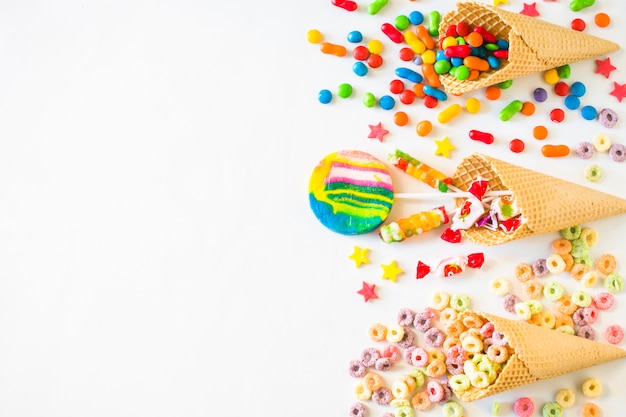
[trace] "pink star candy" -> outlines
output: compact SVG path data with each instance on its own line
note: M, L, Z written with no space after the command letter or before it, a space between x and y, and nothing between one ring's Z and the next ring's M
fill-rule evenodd
M374 298L378 298L377 294L375 292L376 285L374 284L369 284L364 281L362 283L362 288L356 292L364 297L364 301L367 302L371 299Z
M376 125L368 125L370 129L370 133L368 134L368 138L374 138L382 142L384 137L389 131L384 129L381 122L380 122Z
M597 68L595 72L599 74L604 74L605 78L609 78L611 72L617 69L616 67L612 65L610 61L610 57L605 58L607 59L602 60L598 59L595 61L597 65Z
M623 98L626 97L626 84L619 84L616 82L614 82L614 88L610 95L612 95L616 97L621 104Z
M536 2L528 4L524 3L523 5L523 9L520 13L520 14L532 17L535 17L540 15L536 8Z

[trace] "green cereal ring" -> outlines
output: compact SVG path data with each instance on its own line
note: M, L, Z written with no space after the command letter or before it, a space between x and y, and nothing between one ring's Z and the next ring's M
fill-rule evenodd
M572 326L567 325L563 325L555 329L557 331L567 334L571 335L575 335L576 334Z
M591 268L593 265L593 260L589 254L588 254L578 257L574 257L574 264L582 264L587 266Z
M543 287L543 295L548 299L552 301L556 301L562 297L564 293L565 289L564 289L563 285L556 281L550 281Z
M542 306L541 302L537 300L532 299L525 302L529 305L529 307L531 315L538 313L542 311Z
M563 408L568 408L573 406L575 402L576 396L574 391L570 389L561 389L556 396L556 402Z
M581 233L579 238L587 243L588 247L592 247L596 245L598 242L599 238L598 234L595 229L588 227L584 227L586 228L582 228Z
M577 290L572 293L571 298L573 303L580 307L588 307L593 301L593 299L590 294L586 292L581 290Z
M395 417L414 417L414 412L412 406L403 405L394 408L393 413Z
M413 368L407 373L415 380L416 384L416 389L420 388L424 385L425 381L425 376L424 371L418 368Z
M577 258L582 257L588 254L589 248L589 247L586 241L582 239L578 238L571 240L572 246L570 253L574 258Z
M556 402L547 402L542 408L542 416L545 417L561 417L562 415L562 407Z
M462 417L463 415L463 409L460 404L454 401L448 401L443 405L443 409L442 409L444 417Z
M581 227L578 225L574 226L573 226L560 230L560 235L561 233L562 237L570 241L579 238L581 233Z
M464 294L455 294L451 296L450 301L450 306L458 312L461 312L467 310L470 306L470 297Z
M624 282L623 278L617 272L612 272L605 277L604 281L604 285L607 290L612 293L618 293L623 290Z
M596 164L592 164L587 167L584 171L584 175L586 179L592 182L596 182L600 180L601 179L603 175L603 171L601 167L600 166Z
M495 416L499 415L501 409L501 405L500 402L496 401L492 404L491 413L491 414Z
M451 388L455 391L460 392L468 390L470 387L470 380L468 376L462 373L461 374L453 375L449 378L449 384Z

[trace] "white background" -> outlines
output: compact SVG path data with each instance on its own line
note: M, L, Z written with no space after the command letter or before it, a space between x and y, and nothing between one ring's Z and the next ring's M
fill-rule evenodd
M438 239L438 231L399 244L384 245L375 234L351 237L334 234L319 224L308 207L307 182L314 166L323 156L340 149L361 149L382 158L397 147L450 174L462 158L475 150L625 198L623 183L626 166L598 153L588 162L573 155L557 160L543 158L531 131L539 123L551 128L546 143L575 145L601 131L626 144L624 119L610 131L570 110L562 124L549 122L548 111L563 104L552 92L531 118L520 115L501 123L497 112L513 99L530 100L534 87L550 88L538 73L515 81L498 102L489 102L481 90L449 101L463 103L467 97L479 97L483 107L478 115L463 114L446 126L436 123L438 109L428 110L419 101L404 109L412 119L406 128L393 125L393 111L365 108L359 101L366 90L382 96L399 62L396 48L379 30L380 24L412 11L452 10L453 1L391 1L378 16L366 14L367 2L359 2L359 10L350 14L326 1L77 1L0 1L0 416L212 416L220 414L254 415L345 416L354 399L346 364L370 344L366 331L373 322L393 323L399 307L422 309L435 289L469 294L475 308L504 315L499 299L488 292L489 280L500 275L513 279L513 266L549 255L554 234L533 237L500 246L451 245ZM503 415L511 415L510 402L523 395L532 397L540 407L561 388L573 388L579 395L576 406L564 415L580 415L580 382L591 375L604 382L604 394L596 400L608 416L622 410L626 365L623 359L465 405L466 416L487 415L494 399L503 403ZM567 26L575 16L586 20L588 33L622 42L626 12L618 0L606 0L580 12L570 12L567 1L537 2L540 18ZM320 30L327 41L348 46L345 35L353 29L385 42L384 67L361 79L351 73L352 58L323 55L305 36L312 27ZM626 83L626 57L621 49L609 56L617 68L608 79L596 73L593 58L573 65L571 81L585 81L588 91L582 103L611 108L626 119L625 105L609 94L615 82ZM481 271L469 270L451 280L413 279L417 260L433 265L445 257L483 251L487 260ZM622 274L625 260L623 215L591 223L601 238L591 255L614 252ZM354 97L322 105L316 100L319 89L334 89L344 81L355 86ZM613 322L625 326L626 295L618 294L615 309L600 316L599 331ZM397 192L430 192L425 185L392 170ZM390 220L433 206L434 201L395 204ZM404 271L396 283L381 279L381 266L395 260ZM448 159L434 155L434 140L448 136L456 148ZM354 245L369 248L370 264L357 268L349 258ZM490 146L467 139L468 129L491 131L497 140ZM378 299L366 303L356 292L364 281L377 284ZM583 170L592 162L604 168L604 178L595 184L584 179ZM381 122L390 132L382 143L368 138L368 125ZM414 125L425 118L435 122L434 133L423 139L415 134ZM613 20L609 28L596 28L592 17L599 11L609 11ZM506 146L514 136L526 140L526 152L514 155ZM511 0L502 8L521 12L523 2ZM556 278L573 290L574 282L565 274ZM370 407L368 416L380 416L385 408ZM440 405L419 415L441 415Z

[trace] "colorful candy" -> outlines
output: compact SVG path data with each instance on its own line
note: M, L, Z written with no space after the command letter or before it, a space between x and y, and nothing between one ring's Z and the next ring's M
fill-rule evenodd
M400 169L415 178L442 192L448 192L448 187L452 181L450 177L426 164L420 161L408 154L397 149L395 152L388 155L388 162L392 165Z
M556 145L547 144L547 145L542 146L541 151L543 156L548 157L563 157L568 156L570 152L570 148L566 145L562 144Z
M416 276L417 280L423 278L431 272L437 277L441 278L448 277L452 277L463 272L466 267L477 269L481 268L484 262L484 253L473 253L466 256L457 256L444 259L440 261L433 271L428 265L418 261L418 268Z
M455 103L450 105L438 114L438 121L444 124L448 122L453 118L462 113L462 107L459 103Z
M378 13L383 7L387 5L388 1L389 0L375 0L369 4L368 7L368 12L370 15L374 15Z
M358 7L357 3L351 0L331 0L331 3L336 6L340 8L344 9L348 11L355 11Z
M492 144L494 141L494 137L491 133L479 131L477 130L470 130L469 133L469 137L473 140L482 142L486 144Z
M499 116L500 120L505 121L509 120L516 114L521 111L523 106L523 102L519 100L514 100L506 106L500 111Z
M336 55L334 56L342 57L346 55L347 53L347 49L342 45L335 44L328 42L321 42L320 47L321 52L327 54Z
M389 23L383 23L381 26L381 31L392 41L398 44L402 43L404 40L404 35L393 25Z
M417 213L406 218L401 219L380 227L379 232L379 236L385 243L400 242L412 236L416 236L447 223L449 219L444 207L439 207L434 209Z

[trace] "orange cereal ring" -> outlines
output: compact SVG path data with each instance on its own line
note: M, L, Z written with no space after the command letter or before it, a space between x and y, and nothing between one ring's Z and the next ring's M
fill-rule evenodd
M544 310L536 314L539 316L539 325L547 328L554 329L556 324L556 318L554 314L552 312Z
M461 343L459 338L457 337L448 337L444 340L443 347L444 351L449 351L452 347L456 346L460 346Z
M571 271L572 268L574 264L574 260L573 256L569 253L565 254L560 254L560 255L563 259L565 262L565 271Z
M615 271L616 267L616 258L611 254L606 253L602 255L598 258L596 266L598 271L599 272L605 275L607 275Z
M552 242L552 249L553 249L555 253L562 255L563 254L569 254L572 248L572 245L570 241L566 239L558 239Z
M556 303L556 307L559 312L565 315L571 316L579 307L572 301L571 296L562 296Z
M372 391L374 391L382 387L383 383L382 377L378 374L372 371L368 371L363 377L363 385Z
M463 317L462 321L464 325L468 328L472 328L479 329L483 326L484 322L484 321L481 317L476 314L467 314Z
M582 408L582 412L581 416L584 417L601 417L602 413L600 408L597 404L590 402L588 402L584 404Z
M564 314L560 314L555 316L555 323L554 328L558 328L564 326L568 326L573 327L574 323L573 318L569 315Z
M523 288L524 294L530 299L536 299L542 296L543 290L543 284L536 279L533 278L525 282Z
M415 390L417 386L417 382L416 381L413 377L407 374L405 374L401 376L399 380L403 382L407 385L409 392L411 392Z
M369 328L368 334L370 339L374 341L380 342L386 340L387 330L386 326L382 324L378 323L376 323Z
M447 368L445 363L443 359L439 359L431 361L427 366L425 373L428 377L437 378L443 376L447 372Z
M541 318L540 313L534 313L536 314L532 314L528 320L525 320L530 324L531 324L539 326L541 325Z
M463 331L467 330L466 329L462 322L460 320L456 320L446 325L445 333L450 337L459 337Z
M424 390L416 393L411 400L411 404L416 410L423 411L427 411L431 407L432 403L429 398L428 391Z
M588 272L590 268L586 265L584 264L574 264L570 272L572 278L573 278L577 281L581 280L584 274Z
M495 363L501 364L507 361L509 357L509 351L507 347L503 346L495 345L490 345L487 351L487 355L490 360Z
M527 263L519 263L519 264L515 266L514 271L515 278L521 282L525 282L529 280L533 275L533 271L531 265Z
M441 311L440 315L439 320L442 324L446 325L453 322L457 319L458 312L454 309L452 307L448 307Z

